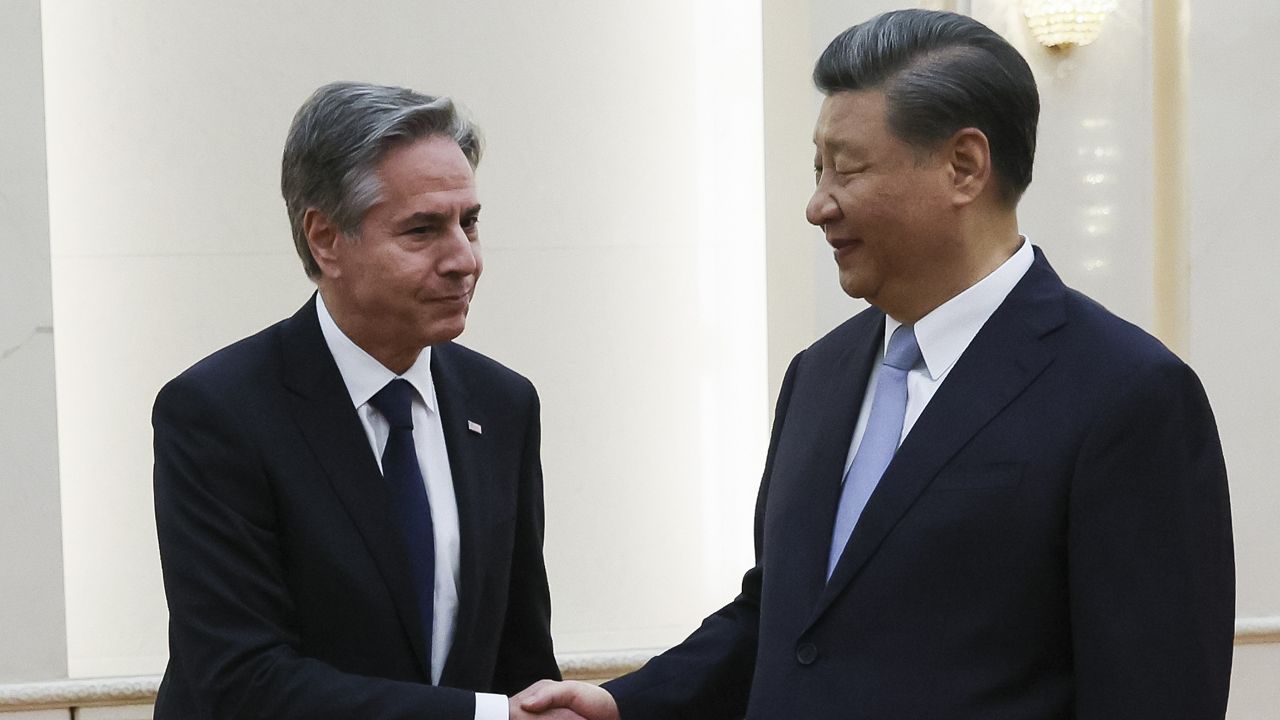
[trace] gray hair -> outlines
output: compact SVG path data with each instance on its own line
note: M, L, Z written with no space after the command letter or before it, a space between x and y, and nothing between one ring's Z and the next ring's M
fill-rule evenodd
M446 136L456 141L473 169L478 165L482 151L478 127L459 114L450 98L422 95L406 88L336 81L317 89L296 113L287 136L282 161L281 188L292 229L295 246L309 278L318 279L322 273L309 248L303 226L304 215L310 207L325 213L345 235L357 235L365 213L381 200L382 186L375 169L390 149L430 136Z

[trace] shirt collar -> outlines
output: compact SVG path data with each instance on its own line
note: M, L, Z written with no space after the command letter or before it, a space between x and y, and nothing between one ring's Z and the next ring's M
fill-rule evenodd
M914 331L927 372L932 380L937 381L948 372L984 325L1032 265L1034 257L1031 243L1023 235L1021 246L1012 256L986 277L939 306L915 323ZM886 314L885 323L884 350L893 332L902 324Z
M316 309L323 337L333 357L350 395L354 407L358 408L366 404L370 398L392 380L401 377L410 382L418 392L429 410L436 412L436 399L430 366L431 346L425 347L410 368L398 376L353 342L338 326L327 309L321 295L316 293Z

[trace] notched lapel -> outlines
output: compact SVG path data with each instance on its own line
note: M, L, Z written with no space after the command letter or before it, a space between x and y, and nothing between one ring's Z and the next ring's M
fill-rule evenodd
M460 528L460 577L458 591L459 604L453 643L442 673L442 684L448 682L470 643L478 610L477 599L483 595L483 569L496 503L496 491L492 486L490 443L497 440L493 435L497 430L468 390L468 380L450 343L432 347L431 367L458 508ZM479 433L474 427L483 428Z
M1039 339L1066 321L1063 308L1064 287L1037 251L1037 262L965 350L900 447L869 500L815 608L809 623L815 622L859 572L941 469L985 426L1028 387L1054 359Z
M284 384L289 390L290 411L335 492L351 517L390 592L395 607L425 677L430 678L430 660L426 653L425 637L410 580L408 557L388 518L391 514L390 496L346 387L321 333L313 300L288 322L282 338L284 361Z
M870 371L883 341L884 314L874 311L861 315L847 331L845 348L825 359L811 348L803 371L809 380L799 380L786 416L783 443L779 448L768 503L767 546L789 548L786 562L767 568L768 581L796 590L808 603L817 598L825 582L826 564L845 462Z

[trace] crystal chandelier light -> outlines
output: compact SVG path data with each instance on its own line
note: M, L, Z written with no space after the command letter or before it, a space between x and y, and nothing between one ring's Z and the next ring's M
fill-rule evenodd
M1040 43L1051 48L1064 48L1087 45L1096 39L1108 14L1116 9L1117 0L1024 0L1023 5L1028 24L1033 34Z

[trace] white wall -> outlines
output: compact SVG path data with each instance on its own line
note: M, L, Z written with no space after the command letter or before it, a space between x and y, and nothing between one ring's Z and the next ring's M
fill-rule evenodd
M159 672L164 663L164 614L150 506L149 406L159 385L201 356L292 312L310 292L293 253L276 183L282 139L293 111L313 88L332 79L367 79L457 96L481 124L489 144L479 174L487 270L464 341L528 374L542 391L550 567L559 651L661 646L677 641L730 594L750 560L750 516L766 435L759 5L733 1L619 3L399 2L372 5L330 0L302 5L281 3L48 0L45 21L50 193L63 471L69 660L73 676Z
M41 59L39 0L5 0L0 9L0 169L0 325L0 468L0 682L59 678L66 668L54 372L54 348L44 142L43 77Z
M1189 116L1190 304L1190 361L1199 373L1214 404L1230 473L1237 566L1237 611L1241 617L1280 617L1280 483L1275 482L1280 460L1280 384L1269 369L1280 354L1280 326L1276 321L1280 297L1276 276L1280 266L1280 244L1276 240L1274 209L1280 193L1280 147L1274 119L1280 114L1280 76L1274 70L1280 60L1275 38L1280 31L1280 7L1268 0L1245 0L1232 4L1228 13L1220 3L1196 0L1190 3L1189 49L1191 106ZM1280 703L1280 644L1237 647L1231 718L1242 720L1274 718Z
M1274 119L1280 115L1280 75L1266 70L1280 64L1280 52L1273 40L1280 27L1280 5L1254 0L1233 13L1222 13L1214 3L1193 3L1190 40L1193 102L1190 127L1192 259L1192 359L1215 403L1232 479L1239 582L1239 612L1246 616L1280 615L1280 536L1275 529L1280 516L1280 483L1275 482L1280 460L1280 385L1267 369L1280 354L1280 327L1276 322L1280 298L1280 245L1276 239L1274 211L1280 192L1280 144Z
M814 247L824 242L804 218L804 209L812 189L812 129L815 115L812 111L817 95L809 80L812 67L809 4L778 0L764 0L762 13L764 73L764 144L766 168L765 221L766 242L769 399L776 399L787 364L795 353L810 343L816 335L815 289L819 283L813 260ZM831 268L821 277L829 282Z

